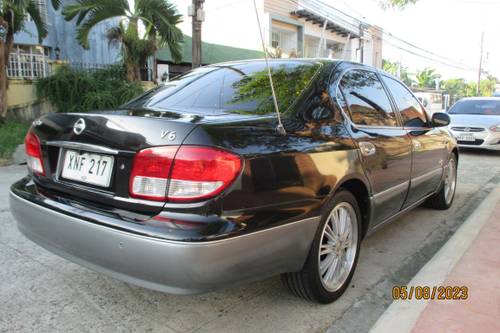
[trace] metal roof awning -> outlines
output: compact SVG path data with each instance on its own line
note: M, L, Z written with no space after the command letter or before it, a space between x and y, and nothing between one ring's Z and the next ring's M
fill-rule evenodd
M262 51L239 48L209 43L202 42L202 64L209 64L230 61L237 60L261 58L265 55ZM192 37L185 35L183 36L182 53L182 58L181 63L192 63ZM174 62L168 47L163 48L158 50L156 56L158 60L168 62Z
M356 31L347 28L341 25L335 23L329 18L327 24L326 29L332 32L339 34L344 37L350 36L352 38L360 38L360 34L359 29ZM301 9L290 12L291 14L304 19L307 21L312 21L313 24L317 24L321 26L324 24L325 18L312 12L305 9Z

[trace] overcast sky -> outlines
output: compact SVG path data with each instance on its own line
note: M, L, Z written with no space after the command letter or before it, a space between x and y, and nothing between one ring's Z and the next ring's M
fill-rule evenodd
M440 63L424 59L400 50L389 44L396 42L392 39L388 39L383 45L383 57L395 61L402 61L403 66L409 67L411 72L428 67L434 67L445 79L460 77L470 80L477 80L477 71L479 60L481 32L485 31L485 51L484 68L500 79L500 0L419 0L415 5L409 5L405 10L389 9L383 10L379 4L379 0L320 0L359 18L363 16L368 23L379 25L392 34L422 48L449 59ZM253 0L206 0L206 7L229 6L233 3ZM184 14L191 0L171 0ZM473 68L468 70L462 70L446 65L448 63L455 64L461 67ZM190 18L185 18L184 23L186 30L190 30ZM409 45L399 44L404 47L413 50ZM206 12L208 21L211 12ZM241 13L247 15L251 13Z
M421 0L414 5L409 5L405 10L382 10L377 0L336 0L334 5L356 16L364 15L369 22L380 25L388 31L416 45L455 61L477 69L479 62L481 32L485 31L485 69L500 79L500 0ZM436 68L445 78L458 77L463 77L469 80L477 80L477 73L472 70L461 70L415 56L384 43L383 57L398 61L402 58L402 64L414 70L428 66ZM335 0L322 0L328 2Z

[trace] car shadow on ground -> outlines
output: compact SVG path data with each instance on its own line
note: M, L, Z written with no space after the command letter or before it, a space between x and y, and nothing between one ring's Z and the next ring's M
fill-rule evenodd
M478 149L474 148L468 148L460 147L458 151L462 154L474 155L481 156L500 156L500 150L496 151L497 150Z

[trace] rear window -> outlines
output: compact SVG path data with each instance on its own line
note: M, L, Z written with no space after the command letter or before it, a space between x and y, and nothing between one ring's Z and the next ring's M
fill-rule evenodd
M391 106L389 98L384 89L382 84L375 73L363 70L351 70L345 74L340 82L340 87L348 106L348 110L352 121L357 125L378 126L397 126L396 118Z
M467 100L463 101L459 101L449 110L449 114L459 114L482 115L496 115L496 116L500 115L500 100L496 101L497 100Z
M214 65L198 68L175 78L166 84L147 93L125 105L124 108L148 108L183 111L206 114L229 113L252 114L265 114L274 112L272 96L265 62L250 62L246 63ZM279 107L281 112L286 111L307 86L321 65L321 63L294 61L272 62L270 64Z

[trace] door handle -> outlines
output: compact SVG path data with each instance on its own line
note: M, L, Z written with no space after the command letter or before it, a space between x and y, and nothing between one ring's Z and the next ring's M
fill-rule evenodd
M375 145L370 142L359 142L359 146L361 151L361 154L364 156L371 156L375 154L376 153L376 149Z
M422 149L422 145L419 141L415 140L413 140L414 151L415 150L420 150Z

